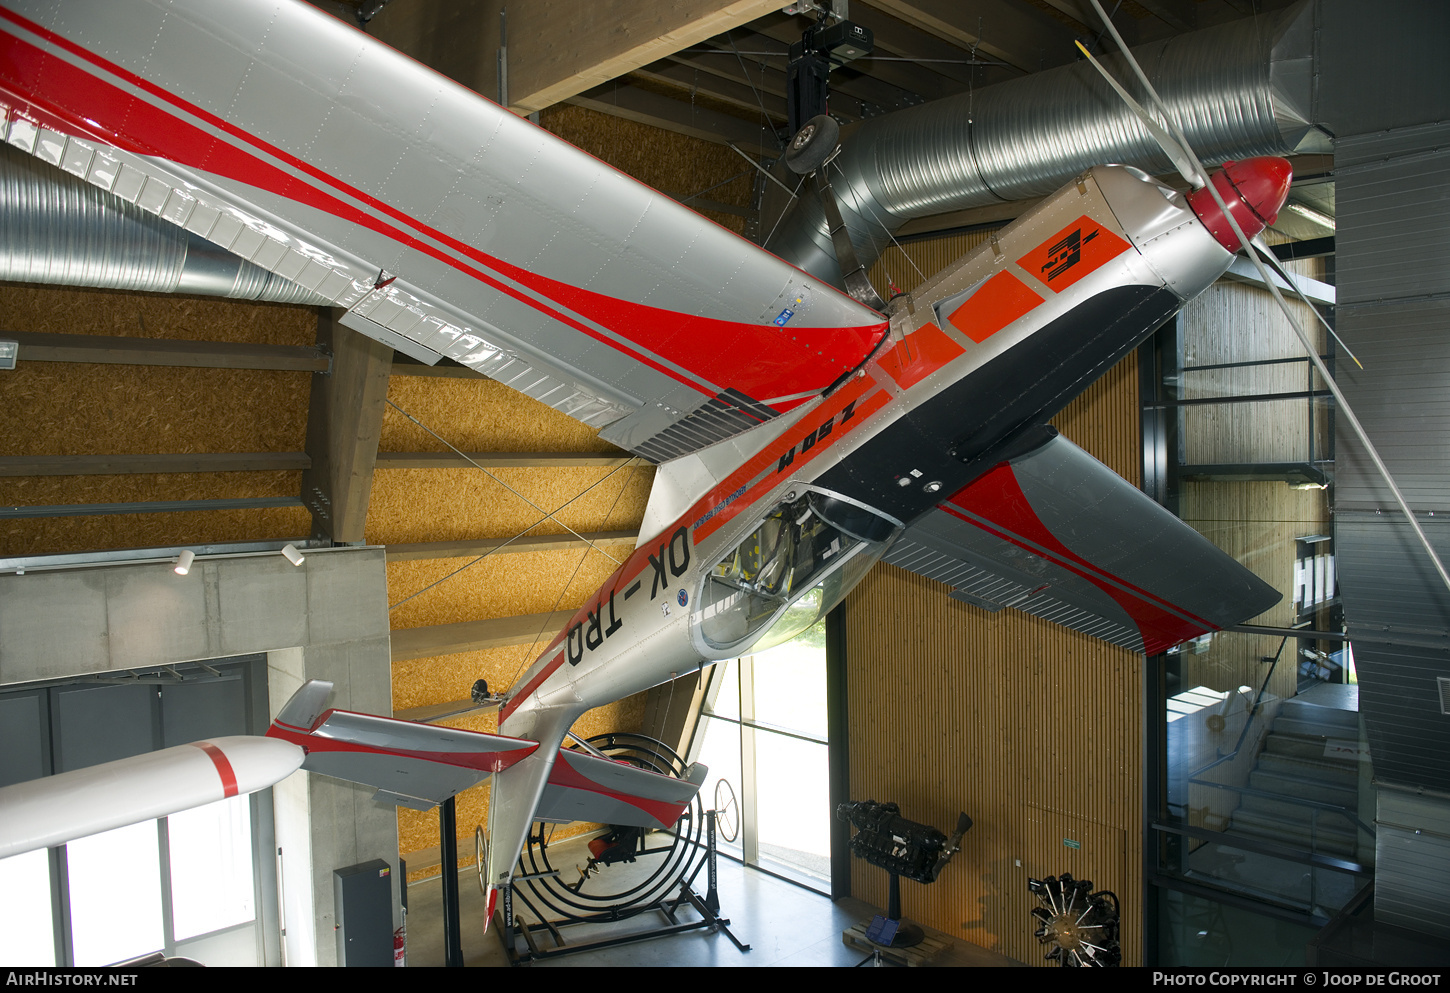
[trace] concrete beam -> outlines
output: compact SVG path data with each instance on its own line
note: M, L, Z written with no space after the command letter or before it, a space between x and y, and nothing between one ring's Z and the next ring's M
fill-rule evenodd
M392 659L394 663L422 658L528 644L538 641L549 641L575 613L572 609L549 613L524 615L397 630L391 631Z
M301 497L313 515L313 535L347 543L362 542L393 357L393 349L335 322L339 312L323 310L319 319L319 345L330 348L334 357L331 375L314 374L309 410L306 445L312 464L302 478Z
M427 560L445 558L473 557L496 552L502 554L579 549L587 547L584 540L568 533L556 535L525 536L510 541L506 539L486 539L395 544L386 546L387 562ZM626 542L633 544L638 537L635 531L586 532L582 537L595 544L610 545Z

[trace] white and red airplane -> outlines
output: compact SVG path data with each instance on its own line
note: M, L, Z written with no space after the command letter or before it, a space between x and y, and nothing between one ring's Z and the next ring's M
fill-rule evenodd
M636 550L590 598L501 701L497 736L327 710L328 684L310 683L283 709L269 733L306 751L303 768L368 784L392 802L427 808L492 775L487 866L490 917L536 819L663 827L674 823L704 778L698 766L676 780L561 744L581 713L711 663L792 638L837 604L879 559L940 579L988 610L1010 605L1148 654L1261 613L1280 595L1110 470L1046 426L1050 417L1229 267L1239 243L1206 187L1184 196L1129 167L1093 167L973 251L879 313L336 20L301 3L4 0L0 16L0 139L319 292L346 311L342 323L428 361L447 355L576 417L622 447L661 459ZM1264 158L1226 164L1210 181L1248 238L1273 221L1289 190L1288 162Z

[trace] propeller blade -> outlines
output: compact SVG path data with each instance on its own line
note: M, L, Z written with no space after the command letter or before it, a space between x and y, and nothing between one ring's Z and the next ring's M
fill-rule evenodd
M1344 351L1361 369L1365 368L1363 364L1327 322L1317 308L1307 297L1300 288L1297 283L1283 267L1260 234L1251 239L1252 247L1283 281L1293 288L1299 299L1309 307L1327 333L1332 336Z
M1222 220L1232 232L1233 241L1213 223L1205 222L1218 240L1230 251L1243 251L1253 264L1338 404L1340 412L1364 447L1422 545L1446 588L1450 591L1450 574L1433 548L1385 464L1340 389L1259 257L1240 223L1251 215L1258 224L1255 234L1275 218L1264 216L1258 194L1244 198L1228 173L1230 167L1247 163L1227 163L1201 189L1189 194L1190 203L1203 220L1203 193L1207 193L1222 214L1212 221ZM1151 84L1097 0L1089 0L1151 99L1170 126L1181 148L1199 172L1203 172L1202 164L1194 154L1181 128ZM1229 209L1222 192L1237 193L1235 207L1246 206L1249 210ZM1274 215L1282 203L1274 206Z
M1074 43L1093 67L1137 116L1160 147L1172 162L1179 173L1193 188L1201 188L1207 181L1193 164L1178 143L1114 78L1097 60L1079 40Z
M1120 52L1171 130L1177 146L1190 163L1192 171L1198 179L1194 185L1201 187L1208 183L1207 172L1192 150L1185 135L1167 106L1155 89L1117 30L1097 0L1090 0L1091 4L1113 38Z

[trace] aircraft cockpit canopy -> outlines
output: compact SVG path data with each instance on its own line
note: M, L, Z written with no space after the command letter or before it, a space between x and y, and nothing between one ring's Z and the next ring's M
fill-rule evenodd
M705 644L721 657L747 651L761 651L794 638L831 609L883 553L902 528L901 524L873 510L824 491L812 490L778 505L748 535L709 572L697 603L696 622Z

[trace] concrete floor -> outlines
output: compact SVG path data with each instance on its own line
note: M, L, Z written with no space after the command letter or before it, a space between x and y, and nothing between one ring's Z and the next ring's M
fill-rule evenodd
M723 858L719 860L718 887L722 917L731 920L730 930L751 949L741 953L725 934L701 930L573 954L534 963L535 967L637 967L646 966L729 967L763 966L848 967L859 964L866 954L843 943L842 932L882 911L850 898L834 904L825 896ZM408 966L443 966L442 885L436 878L409 886ZM460 874L461 941L466 966L504 966L508 962L495 927L483 934L484 904L475 872L471 868ZM571 947L666 925L663 915L652 912L615 924L570 927L562 932ZM1022 965L1002 955L959 940L942 936L948 947L931 965L997 967ZM702 919L689 907L676 912L681 924ZM541 947L553 947L544 933ZM700 873L700 891L703 896L704 872Z

